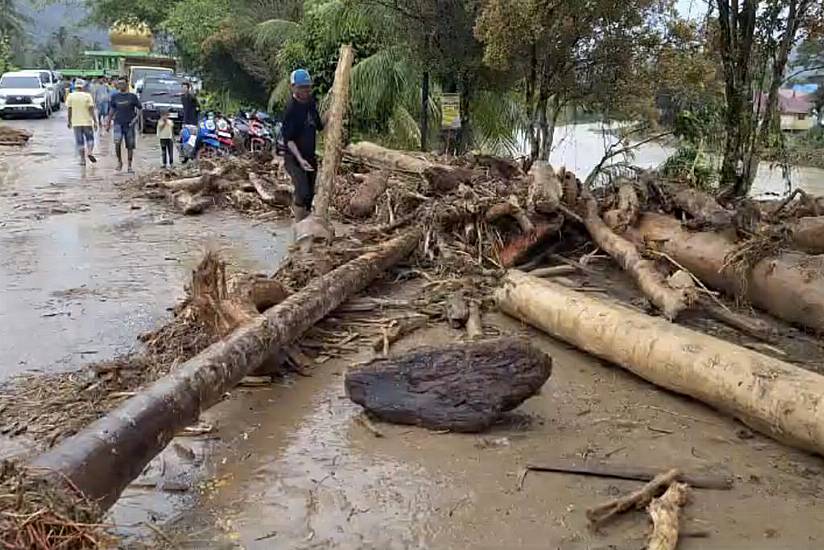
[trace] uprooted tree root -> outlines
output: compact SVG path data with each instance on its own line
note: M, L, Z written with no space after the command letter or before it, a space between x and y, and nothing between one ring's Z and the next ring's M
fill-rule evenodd
M113 538L105 532L105 526L99 523L101 515L99 508L89 501L67 480L63 483L56 483L11 461L1 461L0 466L0 546L8 550L54 550L58 549L79 550L113 547Z

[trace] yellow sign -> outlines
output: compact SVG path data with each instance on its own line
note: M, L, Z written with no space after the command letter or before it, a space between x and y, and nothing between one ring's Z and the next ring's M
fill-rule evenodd
M443 94L441 98L442 128L454 130L461 128L460 95L458 94Z

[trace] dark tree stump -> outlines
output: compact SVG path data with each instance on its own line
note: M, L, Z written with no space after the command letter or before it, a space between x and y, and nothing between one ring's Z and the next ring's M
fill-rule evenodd
M551 357L531 346L523 339L505 338L480 342L417 349L408 353L373 360L366 364L350 370L345 376L345 386L348 397L382 420L400 424L418 425L432 429L447 429L459 432L480 432L491 426L503 412L511 410L539 391L551 374Z

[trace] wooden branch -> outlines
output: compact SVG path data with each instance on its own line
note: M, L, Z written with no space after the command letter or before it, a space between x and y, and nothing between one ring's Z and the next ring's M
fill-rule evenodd
M648 507L648 512L653 523L653 529L646 550L676 550L679 536L679 509L686 504L688 497L688 486L683 483L673 482L661 497L653 500Z
M658 475L641 488L627 495L612 500L587 510L586 515L592 527L597 529L617 515L633 508L643 508L659 493L677 479L680 473L676 468Z

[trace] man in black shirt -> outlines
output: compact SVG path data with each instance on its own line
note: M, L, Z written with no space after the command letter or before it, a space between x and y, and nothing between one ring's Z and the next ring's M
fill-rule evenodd
M107 123L107 128L111 128L114 119L113 135L116 154L118 161L117 169L122 170L123 165L121 151L121 143L125 140L128 158L128 172L132 174L133 153L136 143L135 127L139 119L139 114L142 107L138 98L135 94L128 92L128 83L122 79L118 84L118 92L111 96L110 105L110 110Z
M307 70L299 69L292 72L290 78L292 95L284 111L282 131L287 150L285 156L285 167L294 184L293 211L296 223L303 220L311 209L315 191L317 161L315 152L317 131L324 128L312 92L312 80Z
M182 84L183 92L181 99L181 103L183 107L183 118L182 123L188 125L198 125L198 120L199 104L189 82L185 82Z

